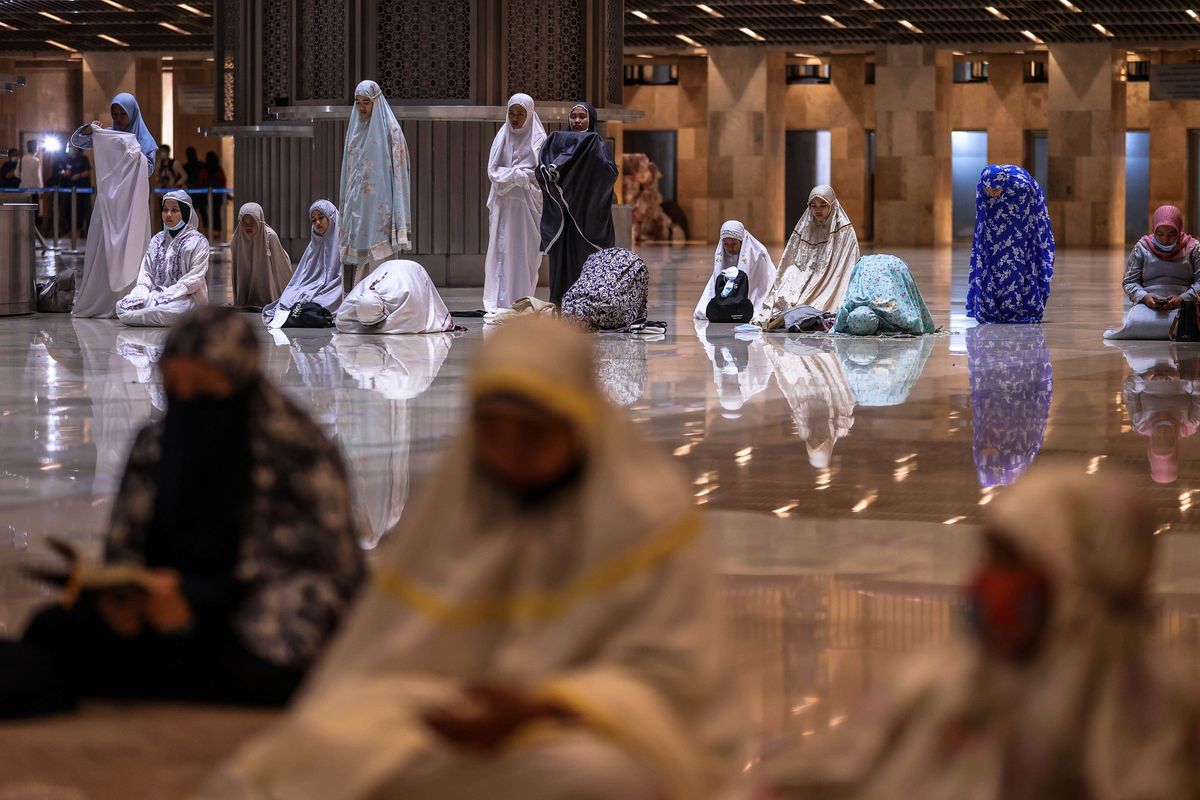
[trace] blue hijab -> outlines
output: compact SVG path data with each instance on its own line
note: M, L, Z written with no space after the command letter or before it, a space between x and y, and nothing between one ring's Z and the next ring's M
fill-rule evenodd
M1037 182L1025 169L1014 165L990 165L983 170L977 188L977 213L971 259L967 304L967 315L983 323L1040 323L1049 296L1055 253L1055 245L1044 194ZM986 192L1000 189L999 197L992 198Z
M121 131L136 134L142 153L148 158L149 164L153 165L158 145L156 141L144 123L137 100L131 93L121 92L114 97L110 105L119 105L129 117L130 125Z

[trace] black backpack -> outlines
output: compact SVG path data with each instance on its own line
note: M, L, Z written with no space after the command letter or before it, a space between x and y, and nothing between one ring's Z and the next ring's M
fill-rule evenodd
M738 270L736 276L731 279L722 272L715 277L715 296L707 305L705 315L710 322L723 323L749 323L754 315L753 305L748 297L749 287L748 275L743 271Z
M333 315L325 307L310 301L306 301L293 306L289 313L288 320L281 326L285 328L327 328L334 327Z

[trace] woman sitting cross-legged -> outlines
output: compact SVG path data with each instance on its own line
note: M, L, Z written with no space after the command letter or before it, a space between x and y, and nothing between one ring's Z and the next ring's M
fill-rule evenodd
M210 249L207 238L196 229L197 219L191 199L185 191L177 190L164 195L162 206L163 230L154 236L142 261L137 280L130 293L116 303L116 313L119 320L129 326L168 327L188 311L208 303L207 277Z

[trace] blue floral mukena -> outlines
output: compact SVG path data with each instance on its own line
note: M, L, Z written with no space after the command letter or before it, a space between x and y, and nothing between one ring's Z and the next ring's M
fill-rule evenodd
M1043 190L1025 169L1012 165L990 165L983 170L977 189L977 212L971 258L966 314L982 323L1040 323L1049 294L1054 264L1055 245Z

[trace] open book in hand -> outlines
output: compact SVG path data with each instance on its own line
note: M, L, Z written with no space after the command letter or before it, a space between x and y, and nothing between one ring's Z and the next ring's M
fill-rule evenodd
M51 548L68 562L66 572L27 566L24 571L35 579L63 587L62 604L67 607L72 606L82 591L108 590L117 591L143 590L151 587L151 572L141 565L133 563L103 563L87 559L73 545L49 536L47 541Z

